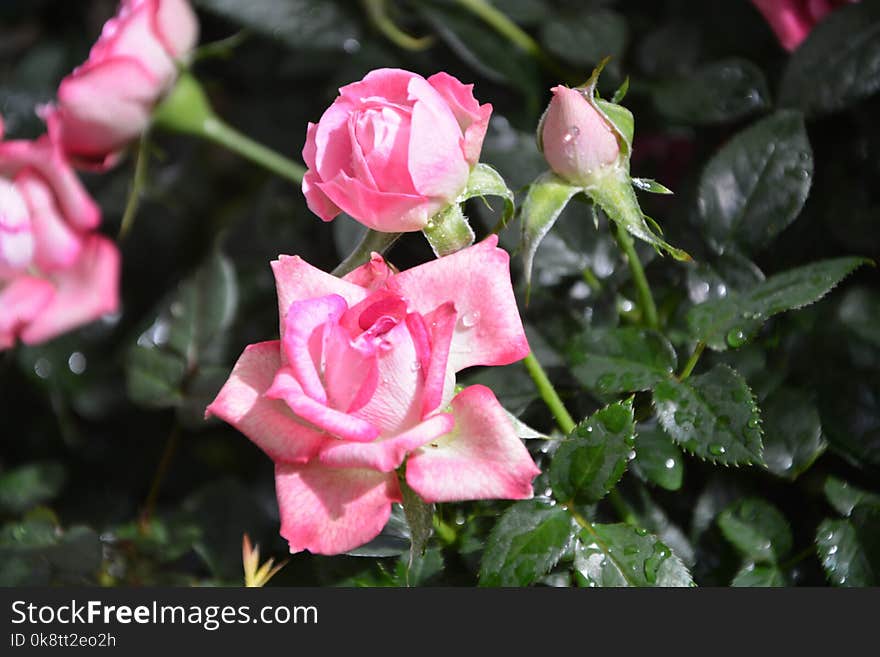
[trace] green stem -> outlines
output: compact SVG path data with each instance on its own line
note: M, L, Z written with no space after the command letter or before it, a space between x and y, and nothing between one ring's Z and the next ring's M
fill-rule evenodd
M401 237L403 233L385 233L372 230L368 230L349 256L332 271L333 275L341 277L349 273L361 265L369 261L373 251L381 254L385 252Z
M492 5L488 0L457 0L458 4L465 8L481 19L497 32L519 48L533 57L557 76L562 79L566 79L568 75L553 59L548 56L534 39L503 13Z
M689 359L685 365L682 371L677 377L680 382L686 379L690 376L706 346L706 342L700 341L697 344Z
M567 435L575 429L576 423L568 412L559 396L540 363L533 353L529 353L522 362L533 380L541 397L555 418L560 429Z
M362 3L371 22L383 35L396 45L404 49L412 51L419 51L429 48L435 41L434 36L414 37L401 30L388 15L387 11L386 0L362 0Z
M150 489L141 514L139 523L142 531L147 532L150 521L154 513L160 490L177 448L180 438L181 431L179 423L175 420L152 481Z
M303 166L285 157L245 135L216 117L209 117L204 121L202 135L206 138L258 164L284 178L291 180L297 184L301 183L306 170Z
M222 121L214 112L204 91L195 77L188 71L182 70L174 87L154 111L153 116L153 125L169 130L197 136L210 140L260 165L284 178L301 183L306 170L302 165L279 154L273 150L253 140Z
M149 157L149 131L144 131L139 142L136 159L135 170L117 238L117 242L122 242L131 230L140 202L143 187L146 181L147 169Z
M626 229L621 223L615 222L617 241L626 256L636 289L638 294L639 304L645 323L648 327L655 330L659 328L659 322L657 310L645 273L635 248L634 241Z

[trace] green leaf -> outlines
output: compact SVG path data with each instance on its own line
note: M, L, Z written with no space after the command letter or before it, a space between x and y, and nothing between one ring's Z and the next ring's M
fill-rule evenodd
M653 231L641 210L634 192L631 179L628 173L620 168L611 167L601 175L596 175L594 183L584 190L612 221L624 227L629 233L653 246L658 252L665 251L678 260L688 261L692 259L687 253L670 245Z
M200 369L215 364L219 359L225 330L232 322L238 304L238 294L235 273L230 260L216 251L193 276L182 283L174 293L160 305L155 321L129 350L126 371L128 392L131 399L137 403L153 407L174 407L183 405L190 393L190 384L197 379ZM200 384L199 397L209 397L218 390L203 390ZM214 377L212 385L223 384Z
M752 563L746 563L737 573L731 582L731 586L736 587L757 587L761 588L774 587L786 587L788 583L783 572L776 565L764 565Z
M781 83L780 104L799 108L810 115L820 115L846 108L859 100L877 92L880 87L880 6L875 2L864 2L834 10L826 19L819 22L789 59Z
M479 163L472 168L465 191L458 200L462 202L473 197L496 196L503 198L505 203L505 208L502 218L504 226L510 220L514 213L515 207L514 194L508 187L501 174L487 164Z
M591 330L576 336L567 350L572 373L586 388L606 394L646 390L672 375L676 366L676 354L668 340L659 332L631 327Z
M0 474L0 509L9 514L18 515L33 507L51 500L57 496L65 482L65 469L61 464L53 462L41 462L28 464L7 471Z
M481 564L479 586L527 586L548 572L561 557L571 539L571 520L568 513L563 507L541 499L516 502L504 513L489 535Z
M752 393L743 377L726 365L718 365L704 374L690 377L683 381L669 379L658 384L654 391L654 401L659 421L666 433L687 451L701 458L726 465L762 464L762 450L760 416Z
M825 451L827 444L823 436L820 418L814 402L809 395L793 389L782 388L769 397L762 405L764 424L764 461L770 471L779 476L793 480L805 471Z
M851 515L855 507L863 504L880 506L880 495L864 490L836 477L830 476L826 479L824 490L826 497L831 505L842 515L847 517Z
M616 587L688 587L694 585L691 575L679 558L659 539L646 531L624 524L594 524L589 528L581 529L575 549L575 570L586 586Z
M698 194L699 219L709 245L720 254L734 246L749 254L766 246L798 216L808 196L813 176L813 158L802 115L792 111L781 111L752 125L737 135L715 154L706 166L701 177Z
M415 558L423 556L429 540L433 533L433 527L434 505L425 503L409 486L403 479L400 483L404 512L410 531L411 540L410 557L409 563L412 564Z
M735 121L763 110L769 106L769 93L766 80L761 70L749 61L733 58L707 64L688 75L658 84L654 89L653 100L657 110L669 120L690 125L715 124Z
M578 11L569 15L553 17L543 23L540 32L540 41L548 51L563 60L578 66L594 66L606 56L618 57L623 54L627 38L627 23L621 15L606 9L596 11Z
M445 208L432 217L422 232L427 239L435 255L439 258L456 252L473 244L475 236L474 232L462 210L461 203L455 202Z
M791 530L784 516L776 507L758 498L747 498L734 503L719 514L717 521L722 533L737 549L745 557L759 563L775 563L785 557L791 550L793 543Z
M832 585L854 587L880 585L880 506L868 504L856 506L848 519L838 520L827 519L820 524L817 532L816 541L819 556L828 578Z
M291 48L300 49L342 50L345 40L361 36L357 25L337 3L315 0L250 0L243 2L236 0L194 0L195 5L208 11L217 14L262 34L278 40Z
M366 544L345 553L350 556L369 557L381 557L396 556L411 552L411 532L402 508L398 505L394 505L389 520L379 535ZM404 558L409 559L409 554Z
M728 346L739 347L747 342L767 319L782 312L803 307L819 300L855 269L872 261L863 258L845 257L821 261L773 275L747 292L739 293L731 291L724 298L712 300L694 307L688 312L687 320L693 335L715 350L725 350Z
M634 469L638 470L647 480L667 490L674 491L679 490L682 486L684 470L684 460L678 447L672 442L667 434L658 426L648 427L640 424L636 431L636 457L632 464Z
M642 191L645 191L651 193L668 195L673 193L673 191L657 181L649 178L632 178L631 181L634 187Z
M560 503L591 504L599 501L615 486L625 472L628 461L634 458L634 428L632 403L628 402L619 402L605 407L577 425L570 435L561 442L552 459L549 475L554 496Z
M520 210L523 228L523 245L524 274L527 284L530 286L532 266L535 253L542 240L552 227L562 211L571 199L580 189L564 181L551 172L546 172L537 178L530 186Z

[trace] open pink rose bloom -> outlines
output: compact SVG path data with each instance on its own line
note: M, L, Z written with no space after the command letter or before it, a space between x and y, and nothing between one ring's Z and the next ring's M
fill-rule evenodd
M105 24L100 38L91 49L88 60L64 79L59 86L57 106L44 107L43 112L49 127L69 156L79 165L100 169L110 167L118 160L119 152L147 128L154 107L177 79L177 60L185 58L195 45L198 37L198 21L187 0L123 0L115 17Z
M93 232L101 220L100 210L84 189L56 143L45 135L36 141L13 140L0 142L0 349L10 348L19 339L28 344L40 343L116 309L118 304L119 254L115 244Z
M272 263L278 292L282 339L250 345L239 359L228 381L206 411L237 427L274 460L283 534L292 550L336 555L372 540L388 522L392 503L402 501L397 469L405 463L405 481L426 503L494 498L521 499L532 497L532 480L539 472L503 408L489 389L476 384L455 394L455 373L471 366L508 364L526 356L529 350L510 283L509 258L493 237L455 254L396 274L379 255L342 279L322 272L297 257L282 257Z
M480 105L473 95L471 85L465 85L446 73L439 73L427 78L401 69L381 69L370 72L362 81L341 87L339 96L316 124L310 123L302 156L308 168L302 186L309 208L326 222L344 212L370 228L384 232L404 232L422 230L433 215L457 199L465 188L471 169L478 161L492 109L490 104Z

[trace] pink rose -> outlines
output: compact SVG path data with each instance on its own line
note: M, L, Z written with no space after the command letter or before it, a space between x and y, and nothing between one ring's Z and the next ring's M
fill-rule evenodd
M0 141L0 350L13 346L17 338L29 344L40 343L116 309L118 304L119 254L113 243L91 232L100 222L100 211L84 189L55 142L45 135L36 141Z
M43 110L50 129L70 157L79 164L101 169L111 166L117 161L121 150L144 131L148 125L153 108L173 84L177 76L176 60L185 58L197 42L198 30L197 19L187 0L122 0L116 16L105 23L101 36L92 48L88 60L64 79L59 86L57 105Z
M552 89L553 96L541 123L541 139L544 156L553 171L564 180L576 185L587 186L592 182L594 173L602 168L616 163L621 152L616 135L605 119L586 98L581 90L558 86Z
M282 522L281 533L289 542L291 550L336 555L372 540L388 521L392 503L402 501L396 470L406 461L406 482L427 502L496 498L521 499L532 497L532 480L539 472L494 394L486 386L472 386L455 395L455 372L475 365L508 365L529 353L510 282L508 257L493 237L453 255L395 274L379 255L341 280L314 268L297 257L283 257L273 263L281 318L281 340L250 345L240 358L227 382L207 411L238 428L276 462L276 487Z
M752 0L754 4L763 15L775 33L781 44L786 50L793 51L807 36L815 25L834 9L840 6L859 1L857 0Z
M396 69L381 69L370 72L362 81L341 87L339 96L316 124L309 123L306 141L302 154L308 168L302 186L309 208L324 221L330 221L343 211L372 229L385 232L404 232L422 230L433 215L456 200L465 188L470 170L478 161L492 108L490 104L479 105L473 96L472 85L465 85L446 73L438 73L427 79L407 71Z

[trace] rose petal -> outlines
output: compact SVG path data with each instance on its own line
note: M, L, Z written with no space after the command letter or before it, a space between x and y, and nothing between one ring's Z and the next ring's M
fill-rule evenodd
M451 202L455 201L467 184L469 168L462 149L463 140L461 130L449 107L437 91L421 77L413 77L410 82L408 90L414 103L409 144L408 168L417 193Z
M459 318L453 336L449 359L450 367L456 372L467 367L478 365L505 365L523 358L530 352L510 282L509 255L503 250L496 247L498 237L494 235L471 247L402 272L394 277L389 284L410 302L410 310L426 314L453 298Z
M71 329L95 320L107 313L115 312L119 302L118 290L119 286L120 260L119 251L114 243L98 235L93 235L84 241L81 255L73 267L55 272L52 277L56 287L56 293L51 301L30 324L22 330L21 340L29 345L43 342Z
M315 268L297 256L287 256L281 255L278 260L270 262L275 277L279 306L279 315L282 321L291 305L296 301L335 294L343 298L350 307L365 299L367 293L363 288Z
M276 462L303 463L315 456L323 444L331 439L297 421L285 403L265 396L281 366L281 341L268 341L248 346L237 361L229 378L215 399L206 409L206 417L215 416L230 424L245 435Z
M18 332L38 315L51 301L55 289L49 281L25 275L16 278L0 290L0 350L12 347L15 343Z
M22 195L26 198L30 211L31 222L35 240L35 263L42 270L47 272L71 266L78 258L82 249L82 239L65 221L59 210L51 190L42 178L36 175L32 169L25 169L16 178L16 186Z
M422 416L426 417L440 406L444 399L444 390L451 390L454 386L454 372L448 365L450 349L457 318L456 308L452 302L446 302L425 319L426 325L431 327L431 345L430 358L425 373L424 392L422 410Z
M392 503L402 501L396 475L361 469L331 469L315 462L305 465L276 465L276 489L281 520L281 535L288 541L291 553L307 550L313 553L331 555L346 552L366 543L379 534L389 519Z
M463 148L466 160L472 167L478 162L482 146L493 108L491 104L480 105L473 95L473 84L465 85L454 77L444 72L440 72L428 78L428 82L441 95L448 105L456 119L464 136L464 144Z
M441 201L429 199L419 195L383 192L371 188L341 171L334 179L315 184L337 207L368 227L381 232L409 232L423 229L431 216L441 209L443 205Z
M304 393L321 404L327 405L327 397L319 370L324 349L324 327L328 324L337 324L347 308L345 301L340 295L328 295L294 302L290 305L282 324L282 346L288 364Z
M434 442L415 451L407 460L406 481L427 503L481 499L527 499L533 496L532 480L540 473L522 442L518 437L508 416L491 391L484 386L472 386L459 393L452 401L452 410L455 417L455 426L452 432Z
M408 453L432 441L436 440L452 430L455 421L452 414L444 413L431 417L412 428L396 436L369 443L348 443L340 441L329 443L323 448L319 456L321 463L331 467L344 468L365 468L382 472L391 472L400 466Z

